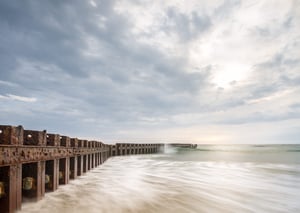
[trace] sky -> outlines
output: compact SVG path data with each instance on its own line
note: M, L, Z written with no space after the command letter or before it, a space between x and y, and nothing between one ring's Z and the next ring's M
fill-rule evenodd
M143 143L158 142L179 142L213 144L281 143L285 144L300 143L300 0L249 0L245 1L233 0L172 0L168 1L160 0L47 0L43 1L31 0L0 0L0 125L22 125L25 129L42 130L53 133L86 139L100 140L106 143L125 142Z

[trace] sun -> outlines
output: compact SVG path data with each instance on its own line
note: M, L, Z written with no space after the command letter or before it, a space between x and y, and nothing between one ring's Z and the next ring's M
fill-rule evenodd
M227 63L220 65L216 66L214 73L213 71L212 83L219 87L223 88L227 88L231 87L238 82L246 80L249 75L250 70L250 66L249 65L235 62L234 63L230 62L231 63Z

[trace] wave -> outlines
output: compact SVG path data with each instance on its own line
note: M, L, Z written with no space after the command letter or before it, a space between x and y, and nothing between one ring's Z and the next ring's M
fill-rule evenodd
M197 145L199 146L195 149L187 149L184 151L188 151L207 152L300 152L300 145Z
M81 212L94 213L101 212L105 213L116 212L130 213L135 212L155 213L159 212L174 213L189 212L193 213L202 212L264 212L300 212L299 193L298 189L300 172L300 165L294 165L263 163L219 162L209 161L205 162L197 161L166 161L154 157L157 155L126 156L110 158L106 163L67 185L59 188L56 192L48 193L44 199L37 203L24 205L19 213L52 213L53 211L71 213Z

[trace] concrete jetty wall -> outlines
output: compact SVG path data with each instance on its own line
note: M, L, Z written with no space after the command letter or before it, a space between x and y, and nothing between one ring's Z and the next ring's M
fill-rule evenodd
M11 213L21 209L22 202L29 200L40 200L48 192L55 191L61 185L68 184L71 179L75 179L83 174L105 162L109 157L113 156L143 154L149 154L163 152L164 144L146 144L124 143L118 143L114 145L105 144L98 141L91 141L68 137L57 134L47 133L46 131L24 130L22 126L14 126L0 125L0 213Z

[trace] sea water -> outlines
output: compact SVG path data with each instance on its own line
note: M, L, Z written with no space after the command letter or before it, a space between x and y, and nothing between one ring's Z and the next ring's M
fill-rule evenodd
M300 212L300 145L198 145L197 149L167 148L163 154L124 156L109 158L105 163L66 185L60 186L56 192L47 193L41 201L34 203L24 203L20 213L71 213L76 212L105 213L120 212L124 213L135 212L149 213L166 212L178 213L191 212L267 212Z

